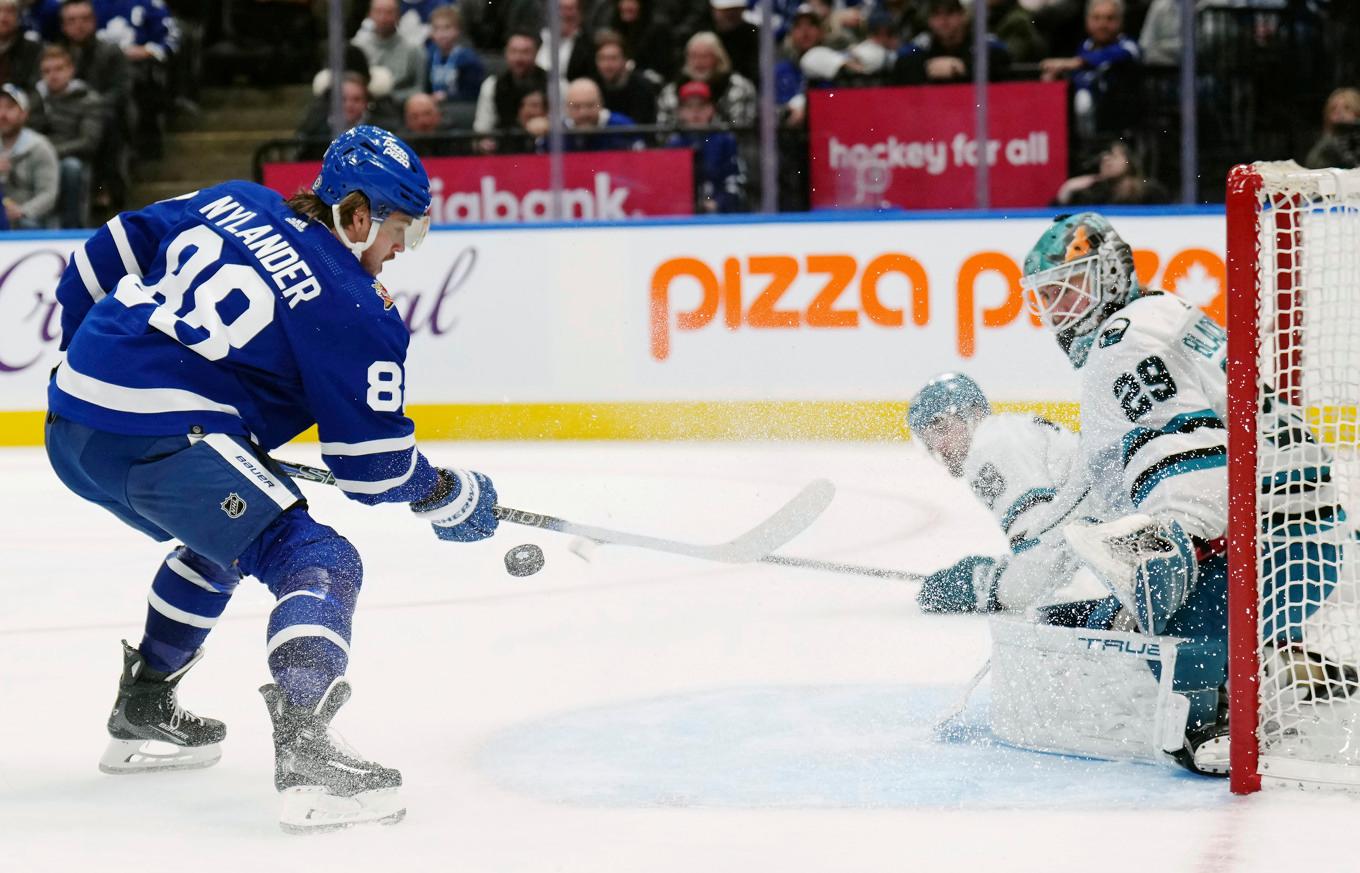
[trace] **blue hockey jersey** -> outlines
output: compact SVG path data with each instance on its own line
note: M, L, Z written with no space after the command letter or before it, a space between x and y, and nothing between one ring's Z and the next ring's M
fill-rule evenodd
M415 446L414 425L404 414L404 370L409 333L385 290L323 224L298 217L275 192L248 182L229 182L115 217L76 250L58 285L65 357L49 389L49 408L56 414L96 429L138 436L221 432L245 435L268 451L317 424L323 458L348 496L365 503L420 500L433 490L437 474Z

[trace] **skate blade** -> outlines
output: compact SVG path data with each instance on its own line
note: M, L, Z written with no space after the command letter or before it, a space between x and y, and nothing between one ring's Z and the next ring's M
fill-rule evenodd
M371 790L348 797L334 795L319 787L296 787L282 791L282 807L280 817L280 827L285 833L296 834L322 833L365 824L396 824L404 818L406 811L397 788Z
M1216 776L1228 775L1230 767L1230 744L1228 735L1224 735L1209 740L1196 748L1193 754L1194 767L1203 774Z
M120 775L206 768L218 762L221 757L220 743L215 743L193 747L176 745L158 740L127 740L111 739L99 762L99 769L106 774Z

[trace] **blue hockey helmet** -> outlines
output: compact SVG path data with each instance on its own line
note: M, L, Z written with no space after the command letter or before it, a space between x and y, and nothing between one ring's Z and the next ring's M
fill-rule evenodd
M908 426L914 431L919 431L945 415L956 415L980 418L991 414L992 410L989 402L979 386L973 379L961 373L947 372L933 378L924 386L910 402L907 418Z
M374 224L366 242L355 244L341 236L341 241L358 256L371 245L378 225L396 211L411 216L412 222L405 234L406 248L417 248L429 228L430 180L419 158L409 146L389 131L370 125L359 125L337 136L324 155L320 172L313 184L313 190L322 201L332 207L337 230L339 226L338 203L354 190L363 193L367 199Z
M1112 313L1143 293L1136 272L1132 249L1118 234L1107 219L1093 211L1075 214L1058 216L1026 256L1021 283L1031 308L1054 333L1061 347L1077 368L1083 365L1095 331Z

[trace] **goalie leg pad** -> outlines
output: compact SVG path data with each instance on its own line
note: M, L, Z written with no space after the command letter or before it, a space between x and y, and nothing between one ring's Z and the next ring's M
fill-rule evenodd
M1197 583L1198 565L1194 543L1178 522L1156 519L1144 514L1135 514L1106 523L1075 522L1064 527L1064 535L1077 554L1086 561L1137 622L1139 628L1151 636L1164 634L1172 617L1186 602Z

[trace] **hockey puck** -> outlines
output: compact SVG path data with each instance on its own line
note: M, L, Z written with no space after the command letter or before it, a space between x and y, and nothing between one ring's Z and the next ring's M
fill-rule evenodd
M543 552L537 545L525 544L514 547L506 553L504 560L507 571L511 576L523 577L535 574L544 567L545 559Z

